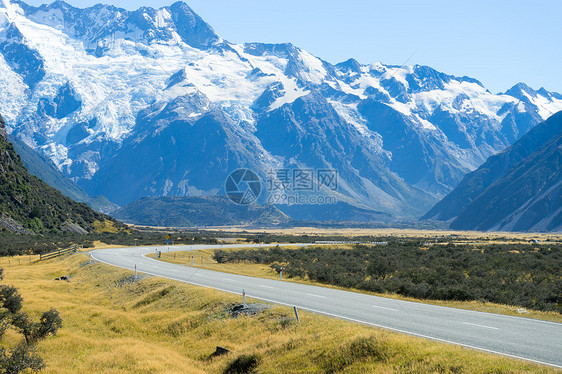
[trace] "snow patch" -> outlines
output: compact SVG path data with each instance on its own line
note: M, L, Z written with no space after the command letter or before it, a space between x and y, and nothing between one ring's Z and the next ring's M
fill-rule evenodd
M284 90L284 94L278 98L270 105L269 110L270 111L277 109L281 107L286 104L292 103L299 98L308 95L311 91L300 88L293 79L287 79L283 81Z

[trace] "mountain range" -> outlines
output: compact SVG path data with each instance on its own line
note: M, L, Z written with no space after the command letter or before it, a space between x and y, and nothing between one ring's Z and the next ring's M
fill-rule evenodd
M562 231L562 225L562 112L559 112L534 128L504 151L489 158L480 168L466 176L454 190L427 213L424 218L451 222L451 228L464 230L503 231Z
M542 89L534 90L521 82L504 93L492 94L476 78L452 76L422 65L398 66L376 63L365 65L353 59L333 65L291 44L230 43L222 38L184 2L157 9L145 7L132 11L102 4L81 10L61 1L36 7L17 0L1 0L0 5L0 108L11 134L50 159L63 174L71 179L92 196L102 195L120 206L146 196L204 196L224 194L224 181L235 168L250 168L265 180L272 170L296 169L337 170L338 190L324 189L316 192L354 207L397 216L420 217L439 200L456 187L466 174L478 168L490 156L502 151L542 121L562 109L562 95ZM322 218L322 210L314 208L315 216ZM262 194L260 202L266 202L268 194Z

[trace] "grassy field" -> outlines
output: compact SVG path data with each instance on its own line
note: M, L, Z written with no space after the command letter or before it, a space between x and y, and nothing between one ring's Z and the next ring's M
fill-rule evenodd
M562 234L540 233L487 232L468 231L436 230L400 229L394 229L384 228L380 229L364 228L328 228L306 227L282 228L249 228L228 226L230 227L218 227L201 229L201 231L232 233L257 234L284 235L290 235L329 236L356 237L368 237L366 236L381 237L410 238L414 237L424 238L447 237L454 236L468 239L493 240L503 239L510 240L525 240L558 241L562 240Z
M402 296L395 294L381 294L369 292L363 290L345 289L340 287L332 286L311 281L307 278L290 278L285 277L283 281L295 282L340 289L409 301L428 303L437 305L493 313L546 320L562 323L562 315L555 312L545 312L529 310L516 306L502 305L488 302L472 301L459 301L421 300ZM251 263L225 263L219 264L213 258L214 250L203 250L192 252L163 252L160 260L168 262L187 265L191 266L192 255L193 257L193 266L199 268L218 271L235 274L272 279L279 279L279 274L268 265ZM350 248L350 245L341 245L340 248ZM293 246L284 246L281 248L297 248ZM242 247L237 249L227 249L234 251L243 249ZM155 255L149 255L149 257L155 258Z
M38 263L35 258L1 258L0 263L6 274L5 283L18 287L24 299L24 310L37 319L42 310L55 306L63 319L63 327L58 334L41 343L38 350L47 364L46 373L224 373L255 365L258 373L363 373L367 372L400 373L438 372L443 373L490 373L557 372L551 368L364 326L343 321L301 312L301 323L296 323L292 309L274 306L260 315L231 318L227 312L232 305L240 302L240 297L150 276L134 283L130 272L100 264L87 264L86 254L76 254L69 257ZM217 345L232 350L226 356L210 358ZM70 282L53 280L60 275L71 275Z

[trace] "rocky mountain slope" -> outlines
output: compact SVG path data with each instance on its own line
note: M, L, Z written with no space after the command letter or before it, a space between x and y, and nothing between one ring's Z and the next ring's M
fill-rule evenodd
M458 184L465 174L479 167L489 156L506 148L538 123L562 108L562 95L541 89L536 91L520 83L503 94L492 94L475 78L450 76L426 66L363 65L352 59L333 65L290 44L232 44L223 39L182 1L161 9L141 8L133 12L102 4L80 10L61 1L35 8L17 0L2 0L0 7L0 105L12 134L49 157L64 174L72 178L92 196L103 195L121 206L144 196L201 196L221 194L226 176L237 167L251 168L265 180L272 171L289 168L338 170L338 190L324 189L316 192L355 206L396 215L419 216Z
M36 177L29 174L15 150L12 144L7 141L4 120L0 116L0 233L7 231L22 234L56 232L71 232L81 234L85 234L94 229L93 225L96 221L103 222L109 218L94 211L84 204L77 203L46 184Z
M424 218L451 221L451 228L458 229L484 230L527 231L562 231L562 177L561 173L562 155L562 111L540 124L503 152L491 157L477 170L467 175L456 189L431 209Z

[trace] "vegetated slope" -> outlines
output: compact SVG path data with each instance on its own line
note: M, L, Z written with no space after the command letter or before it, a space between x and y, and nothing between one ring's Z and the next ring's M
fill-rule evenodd
M131 11L104 4L80 10L61 1L35 8L17 0L0 2L0 76L5 84L0 92L0 110L5 114L14 135L51 158L64 174L72 178L92 196L103 195L121 206L144 196L172 196L217 195L233 168L252 168L263 178L269 171L282 168L333 169L339 171L337 192L326 188L319 193L353 205L395 215L419 217L440 198L452 190L468 171L474 170L491 155L504 149L541 121L562 108L562 95L518 84L504 94L492 94L475 78L451 76L421 65L400 67L378 63L363 65L352 59L333 65L291 44L228 43L182 1L159 9L145 7Z
M221 226L226 225L253 225L264 226L275 225L289 222L290 218L273 206L261 206L256 204L244 205L237 205L224 196L216 196L212 197L173 197L143 198L131 203L112 214L114 218L130 223L141 225L165 227Z
M459 186L427 213L424 218L431 218L441 220L452 220L451 228L462 229L528 231L526 230L557 231L562 230L562 193L560 175L560 159L562 151L559 147L562 140L562 112L559 112L535 128L503 152L489 158L487 162L474 172L466 176Z
M510 245L493 244L476 247L468 245L441 244L422 246L415 242L390 242L388 246L377 246L355 245L353 249L314 247L295 250L274 248L233 251L215 250L214 259L220 263L245 261L269 265L277 271L283 266L283 275L305 278L322 283L382 293L394 293L415 298L459 301L480 300L509 305L517 305L537 310L562 312L562 285L559 274L562 267L562 245L530 245L526 244Z
M85 204L75 202L28 172L20 158L17 154L12 144L7 141L4 121L0 115L0 232L5 230L18 233L42 233L68 231L78 233L86 233L93 230L93 224L97 221L105 221L108 217L92 210Z
M28 170L30 174L36 176L52 187L58 190L75 201L85 203L95 210L102 213L109 213L118 209L119 206L111 202L102 196L96 197L92 197L84 190L67 177L63 175L50 159L34 150L18 138L8 135L8 139L13 145L15 150Z

